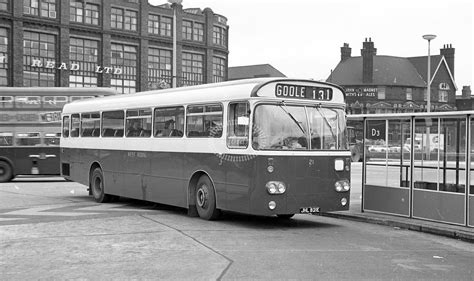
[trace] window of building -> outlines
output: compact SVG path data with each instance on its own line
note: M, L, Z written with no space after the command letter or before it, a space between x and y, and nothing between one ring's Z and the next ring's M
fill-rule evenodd
M427 101L427 91L426 87L423 91L423 100L426 101Z
M0 28L0 86L8 86L8 41L9 43L8 36L8 30L5 28Z
M136 31L137 29L137 14L139 14L135 11L133 11L125 10L124 27L125 30Z
M182 85L185 86L196 85L203 84L204 78L203 74L204 72L203 62L204 60L204 55L200 54L190 53L183 52L182 57Z
M383 100L386 99L386 93L385 95L386 88L384 87L380 87L379 85L377 93L378 97L379 100Z
M439 98L439 102L448 102L448 91L446 90L439 90L438 94Z
M44 87L54 87L56 79L56 70L54 65L56 54L56 36L54 35L36 32L24 31L23 50L24 54L23 59L24 64L23 67L24 71L23 86L28 87L33 87L37 86ZM52 64L47 62L53 62L51 68L50 65Z
M183 20L182 25L182 35L184 40L192 40L192 23L191 21L187 21Z
M152 116L151 114L152 110L148 108L143 109L135 109L127 110L126 115L126 137L151 137L152 123Z
M196 41L203 41L204 39L204 25L201 23L199 23L195 22L193 26L193 40Z
M84 7L83 1L79 0L70 0L70 21L73 22L90 24L97 25L99 24L99 6L94 4L86 4Z
M169 18L157 15L149 14L148 17L148 33L162 36L166 36L170 37L171 35L171 18Z
M0 10L3 10L7 11L8 9L8 1L10 0L0 0Z
M99 25L99 6L94 4L86 4L85 9L85 22L86 24Z
M161 18L160 16L160 35L163 36L171 37L172 23L172 18L162 16Z
M221 82L225 81L225 62L226 62L224 58L217 57L213 57L213 82Z
M226 46L227 45L226 34L226 29L222 27L216 26L214 26L213 29L213 44L222 46Z
M56 0L23 0L23 13L28 15L39 16L49 18L56 18Z
M73 22L77 22L82 23L83 21L83 2L78 0L71 0L70 3L70 21Z
M71 65L77 65L74 71L71 66L69 78L69 87L98 87L98 74L95 70L95 68L98 64L98 55L99 43L98 41L79 38L70 37L70 57Z
M406 88L406 100L413 100L412 92L412 88Z
M222 105L218 104L209 104L207 105L192 105L188 106L186 116L186 127L187 137L205 137L220 138L222 135L222 124L223 116Z
M154 113L155 117L154 122L154 136L162 138L169 137L182 137L184 134L184 108L181 106L179 107L156 108Z
M172 52L171 50L152 48L148 48L148 79L149 83L148 88L151 89L169 88L172 83Z
M112 77L111 82L111 86L119 92L124 93L132 93L136 92L137 68L137 47L123 44L112 43L111 48L111 63L112 67L122 69L121 75L117 75Z
M148 33L153 34L159 35L160 33L160 17L157 15L149 14L148 17Z
M24 14L38 16L39 14L39 0L23 0L23 10Z
M56 0L41 0L40 11L41 17L56 18Z
M204 35L204 25L201 23L189 21L183 21L182 26L182 35L184 40L186 40L203 41Z
M111 11L111 28L119 29L123 29L123 25L124 21L123 15L124 11L121 9L116 8L112 8Z

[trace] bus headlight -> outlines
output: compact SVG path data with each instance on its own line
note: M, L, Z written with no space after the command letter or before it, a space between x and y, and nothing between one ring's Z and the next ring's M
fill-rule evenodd
M350 185L349 181L345 180L340 180L335 183L335 190L338 192L345 192L350 190Z
M343 171L345 167L344 162L344 160L342 159L336 159L334 163L334 167L336 171Z
M267 192L270 194L281 194L285 193L286 189L286 187L284 183L279 181L270 181L266 183Z

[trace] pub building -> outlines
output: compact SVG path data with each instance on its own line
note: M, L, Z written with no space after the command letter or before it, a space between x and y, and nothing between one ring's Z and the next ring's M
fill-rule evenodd
M366 38L361 49L361 56L351 57L351 49L346 42L341 49L341 59L326 81L345 87L347 110L348 114L421 112L427 112L427 56L413 57L400 57L381 55L377 55L377 51L372 40ZM430 90L431 102L431 111L451 111L456 110L456 92L457 88L454 77L454 57L455 49L450 45L444 45L439 55L431 55L431 86Z
M210 8L184 8L180 3L170 4L163 0L163 4L155 6L149 4L147 0L0 0L0 87L113 87L120 93L129 93L170 87L173 82L173 47L176 46L176 83L178 87L224 81L228 79L228 26L226 17L214 13ZM176 45L173 36L175 18L176 22Z

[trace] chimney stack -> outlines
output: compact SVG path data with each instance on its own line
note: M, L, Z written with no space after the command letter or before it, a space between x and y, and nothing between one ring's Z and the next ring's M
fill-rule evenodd
M453 77L454 79L454 60L455 50L452 46L452 44L445 44L447 45L443 45L443 49L440 49L440 55L444 56L446 60L448 66Z
M350 48L348 43L344 43L343 45L344 46L340 48L341 52L341 62L342 62L351 57L351 48Z
M471 98L471 91L470 86L463 86L462 93L462 97L463 99L467 99Z
M374 42L371 41L370 37L368 41L366 37L364 42L363 43L363 49L362 47L361 52L363 63L362 83L372 83L373 81L373 59L376 54L377 49L375 48L374 47Z

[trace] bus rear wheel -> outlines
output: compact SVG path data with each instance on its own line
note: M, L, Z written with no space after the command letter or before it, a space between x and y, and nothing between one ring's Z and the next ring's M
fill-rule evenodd
M199 215L202 219L209 220L213 220L219 217L221 211L216 208L216 198L213 184L207 176L201 176L197 184L195 197L196 201L196 205L197 211Z
M99 168L95 168L93 172L92 173L90 183L90 187L92 191L92 194L96 202L101 203L105 203L110 202L112 196L105 193L103 175L102 170Z
M5 161L0 161L0 182L7 182L11 180L13 176L13 170L9 163L8 163Z

